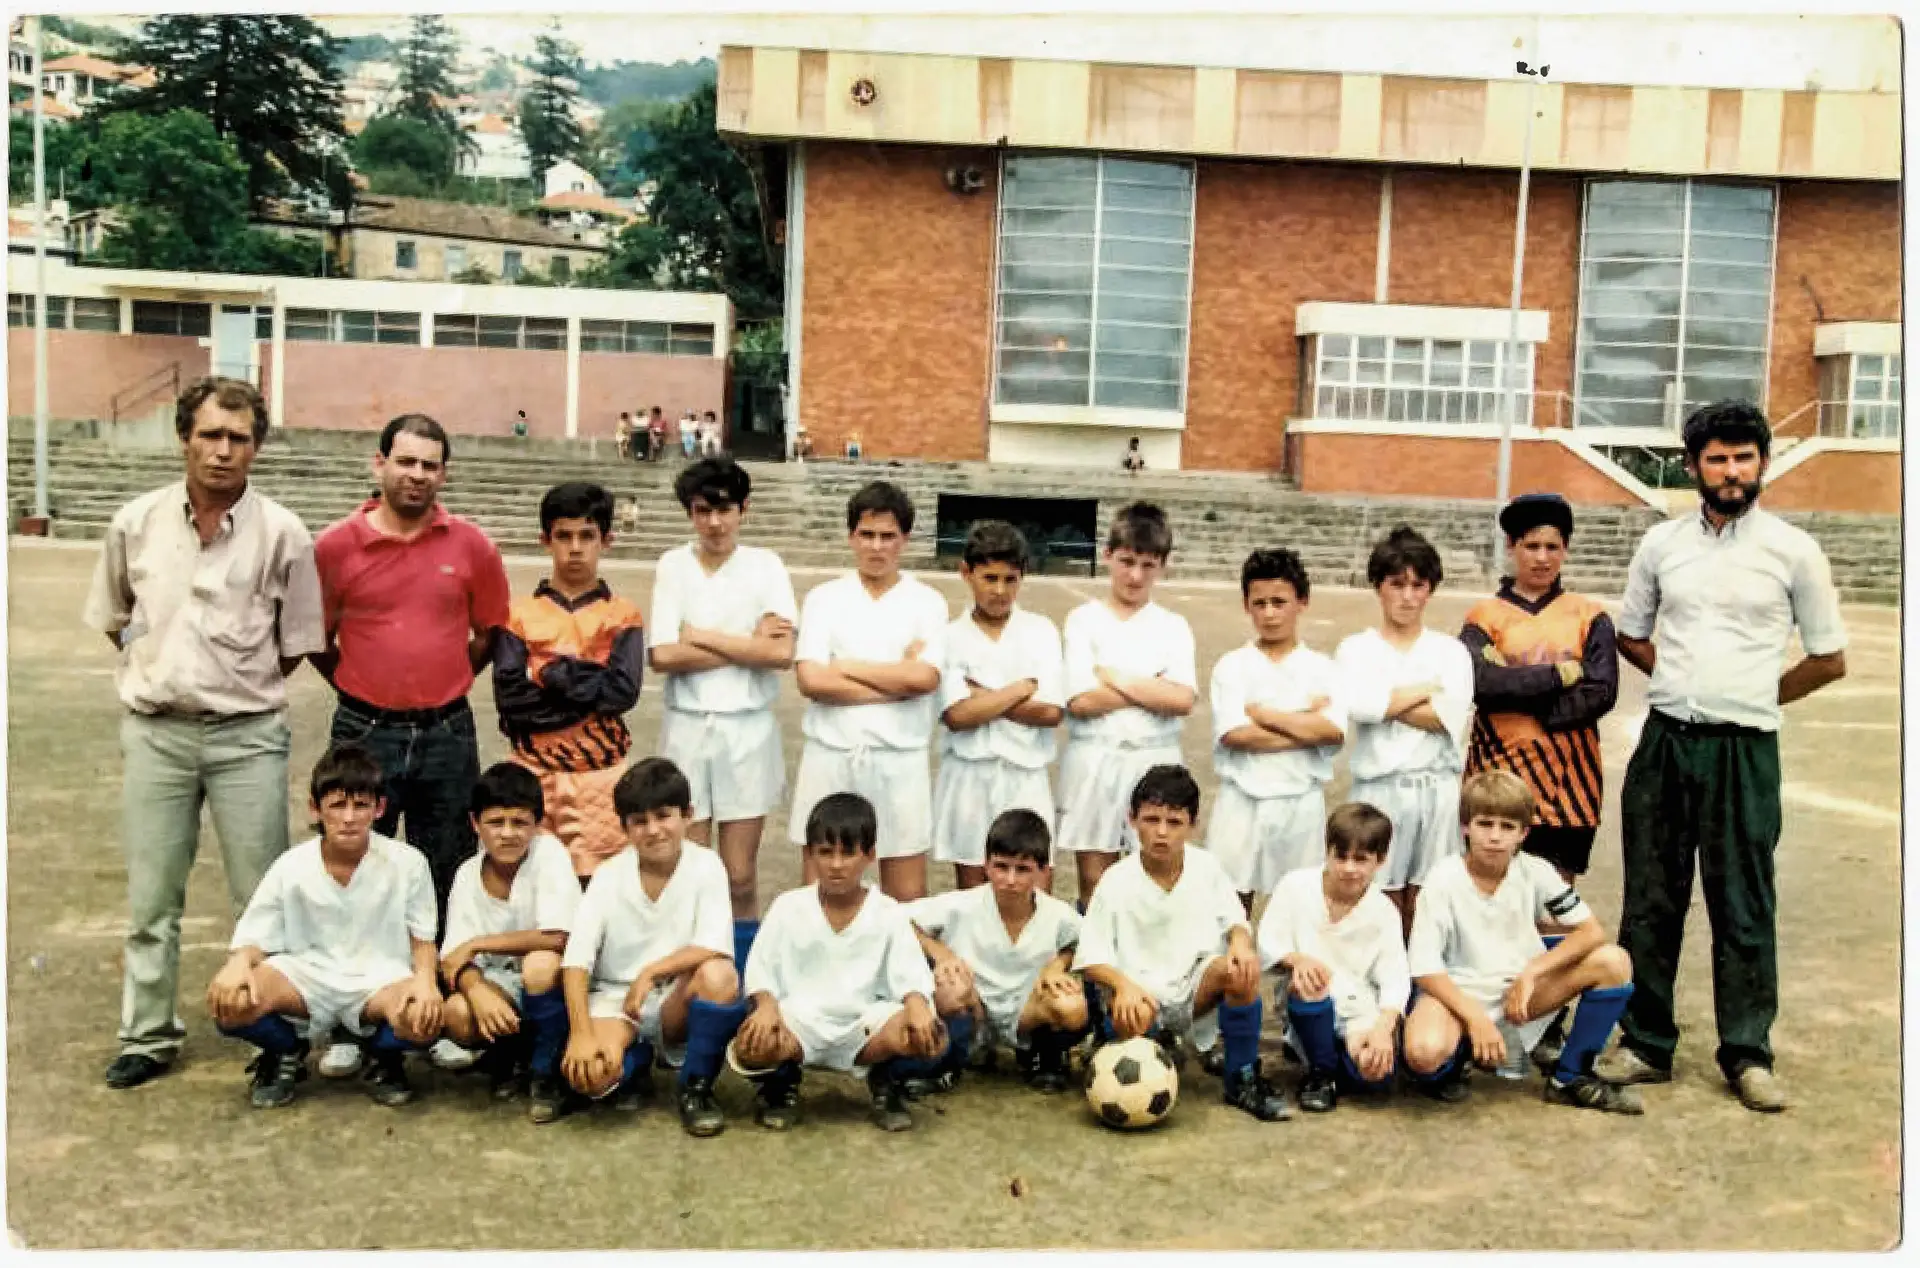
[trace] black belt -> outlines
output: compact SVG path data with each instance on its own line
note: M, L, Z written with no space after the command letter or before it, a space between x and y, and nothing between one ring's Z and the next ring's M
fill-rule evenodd
M341 690L337 695L340 706L380 724L404 726L428 726L470 712L468 700L463 696L437 707L405 710L385 709L361 700Z
M1721 737L1730 738L1767 736L1774 733L1760 729L1732 723L1697 720L1683 720L1658 709L1650 711L1664 726L1683 735L1703 737Z

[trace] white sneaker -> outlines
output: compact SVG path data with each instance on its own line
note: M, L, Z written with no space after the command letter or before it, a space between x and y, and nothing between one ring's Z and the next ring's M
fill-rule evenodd
M350 1042L336 1042L329 1046L318 1063L318 1071L322 1077L338 1079L351 1077L361 1070L363 1062L363 1053L359 1044Z
M463 1047L449 1039L440 1039L428 1049L428 1060L435 1068L445 1071L461 1071L472 1067L478 1059L479 1054Z

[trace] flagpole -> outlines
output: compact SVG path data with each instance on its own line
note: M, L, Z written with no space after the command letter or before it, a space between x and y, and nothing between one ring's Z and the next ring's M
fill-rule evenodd
M36 316L34 334L34 373L35 389L34 448L35 482L34 512L43 533L48 531L49 500L48 451L49 406L46 259L45 134L43 50L43 20L37 16L32 19L34 26L33 57L33 104Z

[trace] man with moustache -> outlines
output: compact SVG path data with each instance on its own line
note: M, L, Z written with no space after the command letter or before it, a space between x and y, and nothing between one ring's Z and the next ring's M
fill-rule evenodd
M115 514L107 532L83 619L109 637L118 655L116 686L126 711L119 730L124 761L123 820L130 916L125 944L119 1054L104 1073L109 1088L136 1087L170 1070L186 1033L176 1010L180 927L204 803L211 813L236 914L288 842L286 675L325 644L312 538L295 514L253 489L248 474L269 427L268 408L252 384L210 376L190 385L176 404L176 428L186 460L184 479L134 499Z
M1621 798L1625 890L1619 943L1633 959L1634 981L1618 1048L1595 1071L1614 1084L1669 1082L1678 1035L1673 1006L1674 983L1697 858L1711 928L1718 1066L1737 1097L1750 1111L1779 1112L1788 1101L1773 1074L1769 1034L1778 1006L1773 855L1782 828L1777 737L1782 707L1844 676L1846 635L1828 562L1813 537L1756 506L1768 462L1771 431L1763 413L1750 402L1730 400L1700 407L1682 429L1687 465L1701 496L1700 510L1650 528L1632 560L1617 629L1621 656L1649 676L1649 713L1625 776ZM1806 656L1783 672L1790 636L1797 626Z

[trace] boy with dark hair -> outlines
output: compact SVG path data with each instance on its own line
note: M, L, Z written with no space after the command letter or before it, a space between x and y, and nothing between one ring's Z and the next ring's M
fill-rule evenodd
M1420 533L1401 525L1374 545L1366 573L1380 604L1380 624L1343 639L1336 653L1339 688L1351 724L1350 799L1376 806L1393 822L1391 852L1378 882L1400 910L1404 930L1410 929L1423 876L1437 861L1460 852L1456 822L1460 781L1473 709L1473 666L1460 640L1427 628L1422 623L1427 603L1444 577L1439 553Z
M915 1123L905 1101L904 1076L901 1059L935 1060L942 1055L946 1040L932 1006L934 981L904 908L883 892L867 887L863 874L875 859L878 822L873 806L857 794L841 792L822 797L812 808L804 826L811 884L779 895L769 907L745 979L752 1008L728 1053L729 1064L756 1084L756 1120L771 1130L788 1130L798 1119L798 1093L804 1067L866 1074L874 1123L886 1131L909 1130Z
M560 984L561 957L581 894L569 854L557 838L538 829L546 810L539 779L522 765L505 761L488 768L476 782L469 805L481 850L455 873L439 969L448 992L444 1011L446 1039L465 1048L484 1047L495 1097L506 1100L527 1082L533 1122L550 1122L564 1111L564 1087L558 1080L559 1059L566 1040L566 1007Z
M603 551L612 541L613 498L598 484L564 483L549 489L540 503L541 537L553 567L531 595L513 600L508 623L497 639L492 678L501 729L511 742L514 759L540 776L547 810L544 825L564 843L583 882L602 861L626 847L626 835L612 805L612 791L621 774L632 740L623 716L638 702L645 656L644 622L637 606L614 595L598 572Z
M1129 793L1148 769L1161 764L1180 765L1180 729L1197 698L1194 638L1186 619L1152 601L1152 593L1174 545L1164 512L1148 503L1134 503L1122 509L1112 523L1105 554L1110 576L1108 595L1079 605L1066 619L1064 643L1067 741L1061 761L1059 849L1075 853L1080 904L1085 911L1104 872L1137 844L1125 810Z
M678 1071L678 1107L683 1129L693 1136L714 1136L726 1125L712 1089L726 1048L743 1015L735 966L725 867L711 851L683 839L691 811L691 794L684 775L668 760L653 756L626 770L614 790L614 803L631 846L597 868L578 909L563 960L563 979L570 1034L562 1066L572 1088L595 1100L613 1097L617 1108L638 1110L651 1091L651 1071L657 1054Z
M1332 775L1332 761L1345 737L1346 715L1336 700L1337 676L1332 660L1298 641L1298 621L1307 609L1311 586L1304 566L1294 551L1261 549L1249 554L1241 570L1242 603L1252 622L1255 639L1221 656L1210 677L1210 698L1219 784L1205 843L1223 865L1250 913L1253 893L1271 891L1289 871L1316 867L1323 853L1324 787Z
M207 1007L223 1033L256 1045L261 1053L250 1067L254 1108L284 1107L305 1075L309 1042L296 1031L293 1020L306 1018L310 1035L327 1035L336 1024L361 1037L372 1031L365 1080L370 1097L385 1107L404 1105L414 1098L402 1064L405 1052L434 1042L442 1028L442 1000L437 987L434 895L428 862L417 850L372 831L383 810L383 770L366 749L340 745L319 759L310 779L310 808L320 834L291 848L271 865L241 916L230 941L231 955L207 988Z
M953 864L958 888L978 887L986 878L982 848L990 827L1004 811L1021 807L1051 825L1055 807L1046 769L1056 752L1054 729L1062 719L1061 645L1058 632L1044 616L1018 607L1015 601L1030 559L1026 539L1015 527L1000 520L975 523L965 545L960 572L972 595L971 609L948 625L941 689L942 750L933 803L933 857Z
M1477 773L1463 787L1459 811L1467 852L1443 859L1429 872L1408 947L1410 971L1419 990L1405 1028L1405 1057L1410 1074L1431 1095L1451 1102L1465 1098L1469 1062L1523 1078L1527 1054L1548 1077L1543 1096L1550 1103L1628 1114L1643 1112L1636 1089L1611 1085L1593 1074L1593 1064L1633 994L1631 961L1625 951L1613 944L1581 898L1548 861L1518 851L1532 818L1532 792L1509 771ZM1563 1005L1580 999L1564 1047L1555 1050L1541 1038ZM1550 948L1537 930L1542 921L1571 929Z
M1397 909L1371 882L1388 855L1393 825L1380 811L1364 803L1348 802L1327 817L1325 865L1290 871L1272 892L1261 919L1257 940L1263 966L1288 970L1284 1007L1292 1046L1305 1058L1308 1069L1299 1093L1302 1110L1331 1112L1343 1090L1383 1091L1391 1086L1399 1024L1407 1006L1409 971Z
M1074 966L1089 985L1089 1004L1095 1007L1097 1041L1151 1034L1178 1064L1180 1041L1190 1036L1200 1049L1210 1048L1216 1031L1224 1041L1225 1102L1265 1122L1291 1116L1284 1095L1262 1077L1258 1057L1262 1008L1259 988L1260 966L1249 924L1232 882L1209 852L1187 848L1201 801L1198 786L1184 767L1170 764L1151 767L1132 789L1128 816L1141 846L1109 869L1086 912Z
M941 592L900 572L900 560L914 523L914 508L903 492L887 482L873 482L848 501L846 520L857 569L817 586L806 596L795 653L797 683L809 703L802 725L806 740L796 779L789 824L795 845L805 845L804 829L814 806L831 793L851 791L864 797L877 811L880 889L891 898L906 902L925 895L932 822L928 753L949 614ZM815 851L807 850L802 866L810 866Z
M1044 818L1030 810L1015 808L999 813L987 830L984 845L986 885L923 898L906 908L933 969L934 1005L951 1039L946 1064L935 1074L943 1091L956 1084L972 1038L978 1034L984 1047L1012 1047L1028 1084L1048 1093L1066 1089L1069 1052L1085 1034L1087 1018L1084 992L1070 970L1082 920L1073 907L1040 889L1051 855L1051 836Z
M666 682L659 751L687 775L693 794L693 818L687 839L716 849L729 875L737 968L744 965L758 926L757 859L766 815L783 801L786 785L781 733L772 709L780 690L778 674L793 664L797 605L787 568L774 551L740 543L739 534L751 495L751 476L730 457L713 457L686 466L675 480L675 493L693 525L694 541L664 552L657 565L653 592L651 664Z

